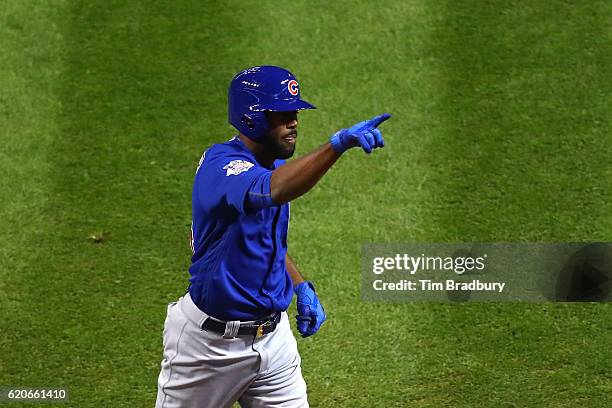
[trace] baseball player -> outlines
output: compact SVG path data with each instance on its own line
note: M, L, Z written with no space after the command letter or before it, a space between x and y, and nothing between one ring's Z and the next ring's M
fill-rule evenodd
M196 172L192 196L193 210L191 241L193 254L188 292L178 300L168 305L163 337L164 352L158 381L157 408L192 407L230 408L237 400L242 407L308 407L306 385L301 373L301 361L286 312L295 293L297 297L297 329L303 337L311 336L319 330L326 316L312 283L305 281L287 252L287 238L291 201L309 191L348 148L361 147L367 153L384 145L379 125L391 116L384 114L337 132L326 143L303 157L284 163L293 155L298 135L298 111L316 107L301 99L299 83L293 74L278 66L260 66L244 70L233 78L228 91L228 120L240 133L229 141L212 146L203 154Z

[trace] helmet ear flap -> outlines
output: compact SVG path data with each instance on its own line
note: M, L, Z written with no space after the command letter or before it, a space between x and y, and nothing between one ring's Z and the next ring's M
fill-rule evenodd
M255 124L252 119L251 117L246 114L243 114L241 117L241 122L251 130L252 130L255 128Z

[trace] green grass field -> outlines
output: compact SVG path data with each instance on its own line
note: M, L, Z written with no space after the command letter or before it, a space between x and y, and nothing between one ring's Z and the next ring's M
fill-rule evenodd
M202 150L234 135L226 119L226 89L233 74L248 66L266 64L286 66L300 79L303 96L319 108L301 114L298 156L321 144L336 130L387 110L394 115L383 127L387 146L369 157L356 150L348 152L313 191L293 203L289 250L304 274L315 282L330 319L315 337L298 340L312 407L608 407L612 405L612 310L609 304L503 304L367 303L360 300L360 244L370 242L567 242L612 241L612 3L605 1L433 1L349 2L299 1L283 5L279 2L131 1L5 0L0 3L0 279L0 387L64 387L70 390L70 407L150 407L154 405L166 303L177 299L186 289L190 252L187 239L191 217L191 183Z

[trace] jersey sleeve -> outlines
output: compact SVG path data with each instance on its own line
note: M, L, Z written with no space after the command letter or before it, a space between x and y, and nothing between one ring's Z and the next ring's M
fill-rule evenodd
M210 209L221 206L228 206L242 214L277 205L272 201L270 187L272 171L262 167L247 156L233 154L231 155L220 155L212 157L207 157L196 175L196 184L198 188L198 196L203 206Z

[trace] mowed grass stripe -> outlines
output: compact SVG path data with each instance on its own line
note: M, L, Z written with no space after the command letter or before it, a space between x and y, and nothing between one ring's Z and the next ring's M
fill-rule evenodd
M62 133L51 145L50 199L46 208L45 245L37 249L41 262L26 272L28 277L42 276L41 285L23 286L29 303L20 313L33 321L31 326L16 329L15 338L25 338L32 351L20 353L13 363L32 368L30 372L19 371L20 383L65 385L71 389L71 406L150 406L154 402L161 351L161 334L166 302L175 299L186 289L189 252L187 243L192 175L202 150L225 125L225 94L230 68L224 68L224 59L232 60L233 45L243 41L244 32L226 29L233 18L224 7L194 2L176 5L139 2L73 2L64 19L55 23L63 30L65 40L61 54L65 65L58 84L62 110L58 123ZM91 241L90 236L103 237L99 245Z
M565 2L456 5L447 1L432 6L432 43L428 52L433 68L442 77L435 115L440 122L428 147L429 181L424 185L430 197L429 242L543 241L556 242L569 241L610 240L610 181L610 121L607 112L610 85L609 64L610 53L609 4L600 2L578 7ZM451 406L473 406L477 401L493 406L577 406L601 407L609 405L611 322L609 305L585 304L430 305L431 322L418 321L414 331L420 332L429 350L420 361L420 380L434 384L435 395L443 396Z
M0 240L0 300L1 332L0 383L4 386L61 386L63 383L44 370L51 367L46 362L48 354L54 350L58 339L41 343L41 325L48 325L40 320L46 314L39 308L30 309L31 298L30 287L45 287L45 273L48 268L46 254L39 248L49 248L51 243L45 232L50 222L43 210L50 200L49 187L49 146L59 134L57 119L61 109L61 102L57 96L57 86L63 66L61 55L63 36L61 24L66 12L65 4L44 5L33 1L5 1L0 8L0 141ZM53 327L61 326L60 322L55 321Z
M438 204L433 215L446 232L446 237L456 240L523 241L568 241L609 240L612 233L609 214L612 207L612 171L609 160L612 151L609 114L611 79L612 46L609 14L612 8L608 2L591 2L587 5L575 5L562 1L550 2L465 5L443 2L436 20L434 33L436 41L431 51L441 62L445 82L439 112L444 120L445 130L429 147L434 179L429 183Z
M347 153L313 191L293 203L290 233L290 251L307 277L314 280L330 318L320 333L309 339L298 339L311 406L403 406L413 401L439 401L428 383L416 381L419 356L427 351L416 343L412 329L415 319L430 321L429 314L422 305L379 305L362 303L359 297L361 242L409 241L422 238L418 218L423 210L419 186L426 175L420 163L424 147L419 139L429 137L429 109L438 89L429 74L427 63L419 57L428 40L426 9L420 2L393 2L382 7L366 2L301 2L295 7L283 7L283 18L272 8L260 8L252 13L253 21L275 21L276 27L253 26L253 37L259 40L244 51L244 66L260 61L287 66L293 70L301 81L304 98L318 106L318 110L300 113L299 155L323 143L338 129L386 111L395 116L382 126L388 147L369 156L356 149ZM274 36L274 42L264 42L270 36Z
M310 399L314 406L439 406L447 400L446 384L435 380L435 372L423 370L421 362L430 352L425 329L420 332L414 328L427 325L435 318L425 305L364 304L359 300L360 244L364 242L399 242L427 240L427 207L424 203L424 186L427 181L426 142L435 135L431 130L437 123L431 112L439 92L438 79L431 71L431 61L422 57L430 44L428 23L431 11L418 2L403 2L379 8L363 3L347 14L342 11L345 4L321 7L317 13L319 24L311 27L310 48L320 50L318 69L325 69L320 76L328 85L318 90L323 101L316 119L322 116L329 135L342 120L344 125L388 109L395 116L383 126L388 146L370 157L356 150L349 152L314 191L294 204L292 242L297 251L299 263L306 273L313 273L330 318L316 340L299 342L304 356L303 369L308 380ZM311 117L305 115L305 128Z

